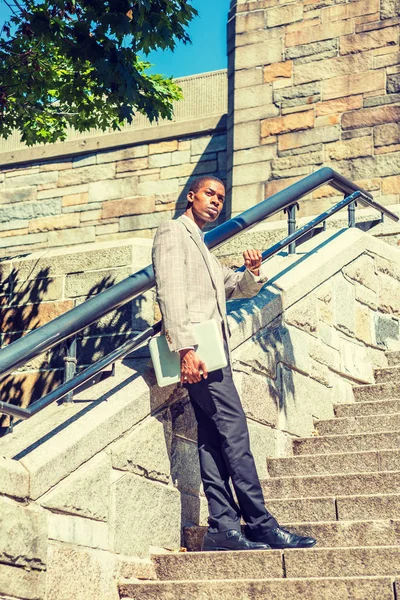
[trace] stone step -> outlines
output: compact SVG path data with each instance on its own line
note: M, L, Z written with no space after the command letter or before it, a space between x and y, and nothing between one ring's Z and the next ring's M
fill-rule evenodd
M292 498L323 497L335 495L345 495L349 491L354 495L397 493L400 488L400 471L389 471L380 473L365 473L305 476L295 477L281 477L266 479L261 482L263 489L265 498Z
M367 385L353 386L353 391L355 402L363 402L379 400L387 400L400 398L400 380L395 382L390 382L373 384Z
M298 456L291 458L276 458L267 460L268 471L271 477L278 477L308 475L335 474L388 471L393 471L400 470L400 450L388 450L390 451L351 452L329 455L319 454L321 455Z
M394 431L400 431L400 413L395 413L391 414L366 416L346 417L323 420L315 420L315 428L319 435L341 435L359 433L368 433Z
M281 524L291 531L301 534L310 535L317 538L317 548L338 548L384 546L400 546L400 520L387 520L332 521L309 523L295 523ZM200 550L203 537L206 531L206 527L195 526L184 528L184 546L191 552L196 552Z
M271 550L251 552L196 552L159 554L152 557L158 581L175 581L178 573L181 580L254 579L338 577L373 576L391 576L400 575L400 546L377 546L375 547L338 548L320 548L287 550L283 552L279 550Z
M396 494L363 495L341 496L271 500L267 500L268 509L280 523L305 522L358 520L367 519L371 520L378 519L400 519L400 493Z
M395 432L385 432L366 434L340 435L336 435L306 438L300 438L293 441L293 451L294 455L320 454L325 454L374 450L385 450L396 449L400 447L400 431Z
M400 381L400 365L388 367L387 368L377 369L374 371L376 384L377 383L396 382Z
M395 600L393 577L353 577L349 578L290 579L250 580L179 581L138 583L134 581L121 581L119 585L120 598L131 600L263 600L305 600Z
M400 413L400 399L396 400L363 402L356 402L348 404L340 404L334 406L334 412L336 417L361 416L389 414L390 413Z
M389 366L393 366L400 365L400 351L390 351L392 352L387 352L386 355L388 363Z

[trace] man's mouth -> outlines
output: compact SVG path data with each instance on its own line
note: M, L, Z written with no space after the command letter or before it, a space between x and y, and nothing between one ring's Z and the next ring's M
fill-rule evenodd
M218 216L218 210L212 207L210 207L207 209L209 213L211 213L212 216Z

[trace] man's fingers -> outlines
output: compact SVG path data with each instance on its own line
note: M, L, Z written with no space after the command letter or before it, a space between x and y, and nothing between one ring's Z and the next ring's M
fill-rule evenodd
M199 365L199 371L201 371L204 379L207 379L208 375L208 371L206 365L202 360Z

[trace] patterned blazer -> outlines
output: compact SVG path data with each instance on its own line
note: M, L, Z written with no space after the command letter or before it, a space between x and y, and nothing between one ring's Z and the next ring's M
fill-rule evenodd
M256 277L248 270L238 273L222 265L209 251L204 243L200 230L192 220L183 215L176 220L168 221L159 226L154 239L152 257L155 275L158 300L163 318L163 328L170 350L175 351L196 344L192 329L193 324L213 319L223 324L224 330L228 332L226 317L226 300L256 296L266 281L267 277Z

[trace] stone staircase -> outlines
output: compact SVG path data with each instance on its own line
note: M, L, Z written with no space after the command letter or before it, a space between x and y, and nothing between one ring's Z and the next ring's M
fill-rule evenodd
M268 466L270 477L262 482L269 509L275 514L280 522L291 529L317 538L319 544L313 549L281 551L198 553L205 527L188 527L184 535L188 553L169 553L153 555L151 564L135 579L119 580L119 597L134 600L222 600L226 598L238 600L284 599L335 600L395 600L400 597L400 352L388 352L387 357L389 367L375 371L375 384L354 387L354 403L336 405L334 419L315 422L315 437L294 440L293 457L269 459Z

